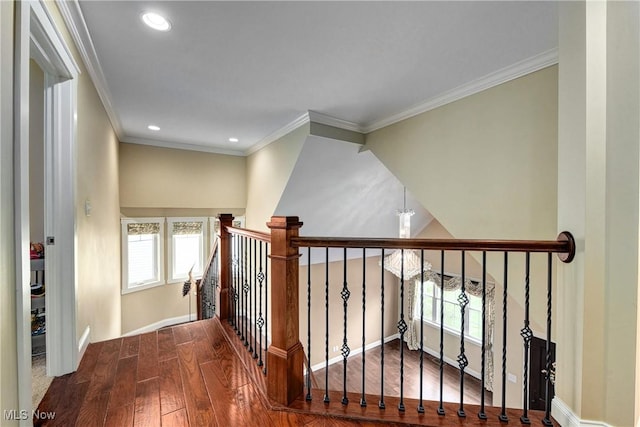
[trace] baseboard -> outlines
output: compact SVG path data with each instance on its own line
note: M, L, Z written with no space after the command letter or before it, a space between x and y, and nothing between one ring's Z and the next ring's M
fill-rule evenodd
M377 340L369 344L364 347L364 352L369 350L381 346L381 340ZM312 372L325 368L327 366L327 362L322 362L311 366ZM343 356L337 356L328 360L328 364L329 366L343 361ZM357 355L363 352L363 347L358 348L350 351L349 358ZM399 334L395 334L384 338L384 342L387 343L396 339L400 338Z
M481 381L481 374L474 370L467 367L465 369L465 373ZM459 365L457 361L450 358L446 356L443 357L444 362L453 367L459 370ZM424 349L425 352L438 359L439 359L440 355L439 351L426 347Z
M154 331L161 328L195 320L195 316L193 314L189 315L180 316L164 319L145 326L128 332L121 336L129 336L141 334Z
M79 341L78 346L78 361L82 360L82 358L90 342L90 328L91 327L87 326Z
M554 397L552 401L551 415L562 427L612 427L608 424L600 421L582 420L558 397Z

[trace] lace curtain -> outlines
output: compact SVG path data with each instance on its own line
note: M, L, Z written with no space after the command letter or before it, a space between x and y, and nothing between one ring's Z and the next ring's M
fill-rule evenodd
M495 285L492 283L486 283L486 321L487 323L485 341L485 388L489 391L493 391L493 379L494 375L493 356L493 337L495 321ZM420 317L414 318L414 309L421 303L420 286L420 280L414 278L414 283L406 286L406 312L408 320L407 323L408 328L405 334L405 340L409 349L414 350L420 349L420 342L419 327ZM425 272L424 280L433 282L444 291L461 290L462 281L460 277L445 278L443 284L440 275L432 271ZM465 282L465 292L476 297L482 297L482 283L476 282L466 279Z

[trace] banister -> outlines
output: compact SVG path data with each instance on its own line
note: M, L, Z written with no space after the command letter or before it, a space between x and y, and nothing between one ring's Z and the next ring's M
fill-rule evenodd
M259 231L229 226L226 226L225 229L227 233L243 236L258 240L258 241L269 242L271 241L271 234L262 232Z
M332 247L339 248L408 249L484 251L533 252L546 252L557 253L563 262L571 262L575 253L575 242L571 233L564 231L559 234L557 240L492 240L470 239L414 239L392 238L361 238L339 237L291 237L291 243L293 247Z

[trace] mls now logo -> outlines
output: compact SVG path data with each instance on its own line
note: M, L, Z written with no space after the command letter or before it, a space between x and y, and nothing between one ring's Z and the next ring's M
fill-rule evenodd
M4 410L3 415L5 420L10 421L14 421L27 420L31 417L39 420L53 420L57 414L54 412L48 412L37 410L31 412L27 410L17 410Z

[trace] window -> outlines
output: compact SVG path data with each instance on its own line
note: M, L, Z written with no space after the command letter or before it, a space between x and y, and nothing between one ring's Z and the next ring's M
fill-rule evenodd
M424 282L423 294L422 295L424 320L433 324L440 325L440 321L441 299L443 299L444 315L444 327L458 333L460 332L461 324L460 306L458 300L460 293L460 289L443 291L433 281L429 280ZM478 341L482 341L482 301L481 297L472 295L466 292L469 302L465 310L465 328L464 333L466 337ZM420 305L419 300L414 309L414 319L420 319ZM420 293L420 281L416 281L417 292Z
M162 262L163 258L164 218L138 218L136 219L121 219L122 239L122 292L126 293L164 284Z
M192 270L193 279L198 278L202 275L204 263L205 245L205 224L208 218L168 218L168 229L169 237L168 241L169 247L169 278L171 282L183 281L187 279L189 271Z

